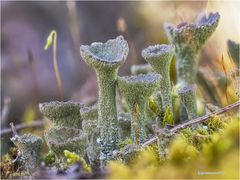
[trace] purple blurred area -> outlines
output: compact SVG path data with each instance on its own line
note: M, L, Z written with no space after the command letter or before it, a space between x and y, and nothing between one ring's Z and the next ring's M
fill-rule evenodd
M8 118L11 121L20 121L26 106L32 105L36 107L39 102L54 100L59 100L58 96L57 85L53 68L52 55L52 48L45 52L44 47L46 39L51 30L55 29L58 33L57 52L57 56L60 72L62 79L64 95L64 100L72 99L83 102L87 101L89 96L97 97L96 80L94 71L85 64L81 59L79 52L79 46L82 44L88 44L94 41L105 41L110 38L113 38L119 34L116 25L117 19L128 11L126 8L130 3L124 2L53 2L1 2L2 15L1 40L2 49L1 58L1 75L2 84L1 103L3 106L3 99L7 96L11 98L11 111ZM129 71L129 67L125 67L121 72Z
M63 1L41 1L1 2L1 104L3 107L3 101L5 97L11 97L11 107L6 122L2 123L2 128L6 127L12 120L16 123L21 123L25 109L30 106L34 107L36 115L36 119L41 117L38 111L38 103L46 101L59 100L56 80L53 67L52 56L52 48L46 51L44 49L45 42L51 30L55 29L58 33L57 52L58 63L63 85L64 101L71 100L79 101L85 103L90 100L97 98L97 88L96 79L94 71L83 62L79 53L79 46L82 44L90 44L91 42L98 41L104 42L121 34L129 41L130 51L127 61L120 69L119 74L124 75L129 74L131 64L145 63L140 55L142 49L149 45L160 43L167 43L167 39L163 29L163 22L171 22L175 24L185 21L194 21L198 14L206 8L206 1L188 2L155 1L147 2L119 2L109 1L105 2ZM210 58L219 59L214 53L214 48L211 48L211 52L203 53L201 64L208 64ZM212 41L212 45L220 44ZM221 49L217 45L216 49Z

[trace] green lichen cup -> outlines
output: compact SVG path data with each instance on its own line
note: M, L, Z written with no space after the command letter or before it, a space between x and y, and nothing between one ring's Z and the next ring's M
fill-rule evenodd
M40 112L54 124L54 126L59 127L66 127L80 129L82 128L81 122L82 124L82 118L80 112L81 104L79 103L74 102L70 101L66 102L52 101L53 102L41 103L39 104L39 108Z
M63 127L58 127L56 128L52 128L49 130L45 132L45 138L47 143L49 147L55 154L59 160L63 160L64 158L64 150L67 150L71 152L74 152L83 157L86 155L87 141L87 134L83 133L83 131L78 129Z
M133 76L118 77L118 87L122 96L125 100L128 105L131 115L131 139L137 144L144 142L146 135L145 129L146 113L145 115L147 101L157 87L158 87L160 79L161 79L161 75L153 73L143 75Z
M20 153L20 163L22 163L25 169L31 172L32 171L34 171L40 164L40 155L43 143L43 140L39 137L32 134L25 134L21 136L14 136L11 140L17 147Z
M118 38L108 40L107 43L95 42L90 45L80 45L80 53L84 61L95 70L97 78L98 86L99 90L98 109L98 127L100 128L102 152L101 160L103 165L110 159L111 159L110 155L113 150L117 148L117 144L119 140L119 132L117 131L118 127L117 113L116 102L116 83L117 73L119 68L125 61L127 57L129 50L127 41L121 36L116 37Z

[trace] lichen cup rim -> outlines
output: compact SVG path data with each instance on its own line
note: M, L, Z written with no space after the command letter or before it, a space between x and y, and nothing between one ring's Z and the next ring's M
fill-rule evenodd
M39 137L30 133L26 133L28 134L24 134L20 136L15 136L11 138L11 141L20 141L21 139L21 142L30 143L30 144L38 142L42 142L42 139Z
M183 87L180 87L177 91L178 94L184 94L184 93L192 91L192 92L196 90L196 85L194 84L186 86Z
M43 108L46 107L54 107L69 106L77 106L82 107L83 105L81 103L72 101L52 101L48 102L45 102L39 103L39 108L41 112Z
M118 79L118 84L124 83L126 85L145 85L158 84L159 80L163 77L159 74L155 73L150 73L146 74L141 74L133 76L124 76L116 78Z
M204 13L200 14L197 19L195 23L190 23L184 22L177 25L176 26L170 23L164 23L165 30L166 29L170 29L174 31L176 33L180 34L186 30L190 30L188 31L200 29L206 27L212 26L218 22L220 18L220 14L217 12L214 13L212 12L207 15Z
M158 44L156 45L148 46L147 48L143 49L141 54L144 59L155 58L163 56L167 54L171 54L172 53L173 55L174 51L174 45L172 44Z
M83 58L88 64L93 66L97 68L99 66L118 66L125 62L126 59L129 51L128 44L122 35L118 36L114 39L110 39L105 42L106 43L98 42L94 42L89 45L81 45L80 48L80 53Z

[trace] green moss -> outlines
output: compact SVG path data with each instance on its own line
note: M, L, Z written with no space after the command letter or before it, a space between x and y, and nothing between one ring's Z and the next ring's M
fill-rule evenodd
M46 166L50 166L54 165L55 161L56 163L56 158L54 153L51 151L50 150L44 158L44 163L45 161Z
M18 154L18 149L16 148L11 148L7 154L2 157L1 158L0 168L1 170L1 179L8 179L13 178L13 174L15 173L18 168L18 166L16 162L15 163L13 162L17 156Z

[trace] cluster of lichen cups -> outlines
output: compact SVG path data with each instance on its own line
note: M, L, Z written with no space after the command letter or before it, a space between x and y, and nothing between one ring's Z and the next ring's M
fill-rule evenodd
M72 101L67 102L63 102L53 101L55 102L45 103L39 104L39 108L41 113L53 123L53 127L45 131L45 139L50 149L56 156L58 162L60 163L64 161L64 150L68 150L72 152L75 152L81 155L85 155L87 146L87 134L81 130L82 126L82 119L80 114L80 110L81 106L79 103L71 102Z
M57 102L43 103L39 105L40 112L53 123L53 126L45 132L45 138L50 149L56 156L60 163L64 161L64 150L68 150L76 153L83 157L87 157L88 161L94 169L105 166L108 161L119 157L127 161L134 154L140 149L140 144L146 141L149 134L146 130L146 125L148 118L146 115L149 97L153 95L157 95L158 106L163 114L169 108L172 113L173 109L172 94L173 89L169 74L171 61L175 52L176 60L178 96L187 112L188 119L193 119L197 117L197 109L195 79L200 49L216 28L219 20L219 13L214 14L210 13L209 17L204 16L199 19L196 24L181 24L175 27L166 23L165 28L171 44L167 45L158 45L150 46L142 51L142 56L150 64L134 66L131 70L133 76L127 76L121 77L117 75L120 67L126 60L129 50L127 41L120 35L115 39L108 40L106 43L95 42L90 45L82 45L80 48L80 53L84 61L95 70L97 78L99 93L98 102L92 106L84 106L78 103L72 102ZM128 108L127 113L123 110L117 112L116 92L117 87ZM160 154L164 151L165 145L170 141L162 141L167 135L166 127L164 131L157 131L159 150ZM125 145L121 150L118 144L130 137L133 144ZM25 152L23 148L16 143L17 146Z

